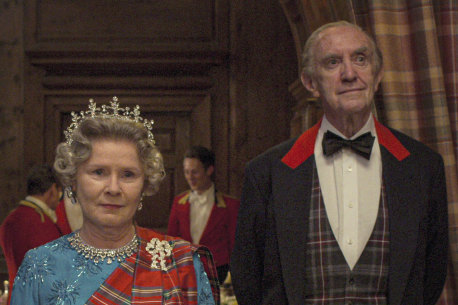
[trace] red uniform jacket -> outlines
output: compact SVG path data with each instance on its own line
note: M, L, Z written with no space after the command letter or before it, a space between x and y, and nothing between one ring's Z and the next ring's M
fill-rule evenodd
M220 266L229 264L230 258L234 244L237 215L240 202L234 198L217 191L214 205L205 228L203 232L199 243L209 248L213 256L216 266ZM174 198L168 225L168 235L182 238L183 239L192 242L190 230L190 204L188 200L191 191L188 190Z
M10 290L12 292L12 285L18 269L27 251L34 248L45 244L63 235L57 225L37 206L31 205L29 206L22 203L6 217L0 228L0 244L3 250L7 265L9 274Z

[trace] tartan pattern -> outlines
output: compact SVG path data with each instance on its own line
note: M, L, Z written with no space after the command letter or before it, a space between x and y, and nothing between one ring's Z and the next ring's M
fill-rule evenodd
M214 264L212 255L210 251L206 248L200 246L196 250L200 257L209 280L212 290L213 297L215 300L215 304L220 304L220 286L217 269L215 264Z
M306 250L307 260L311 264L306 275L307 283L313 283L305 288L308 297L303 303L308 304L343 304L349 302L356 304L375 304L380 305L387 304L387 283L389 264L389 241L388 212L385 200L385 190L382 182L382 187L378 214L373 231L363 252L353 270L350 269L333 234L330 224L327 217L315 164L312 179L312 193L309 218L308 239Z
M197 247L185 241L157 233L153 231L137 227L137 233L140 239L139 251L126 259L106 280L101 286L91 297L86 304L108 305L141 304L198 304L197 286L192 256L195 251L199 253L209 278L216 304L219 304L219 288L217 279L216 268L213 263L211 255L206 248ZM173 245L172 256L168 258L167 263L168 271L163 271L151 268L151 256L146 250L146 246L151 238L157 238L168 241Z
M446 174L449 218L449 247L450 255L448 276L444 291L438 304L458 304L458 151L458 55L458 6L456 0L448 1L422 0L404 0L392 1L378 0L368 1L352 0L353 13L357 24L373 33L384 56L385 77L382 79L383 99L379 102L384 106L379 116L386 117L383 121L386 125L400 130L426 144L441 154L444 160Z

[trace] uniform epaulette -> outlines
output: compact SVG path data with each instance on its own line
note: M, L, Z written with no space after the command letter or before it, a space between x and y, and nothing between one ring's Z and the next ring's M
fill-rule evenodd
M238 198L234 196L227 194L223 193L223 196L229 198L229 199L238 200Z
M190 194L190 190L186 190L188 191L183 192L176 196L178 197L182 196L178 201L179 204L186 204L186 203L188 199Z

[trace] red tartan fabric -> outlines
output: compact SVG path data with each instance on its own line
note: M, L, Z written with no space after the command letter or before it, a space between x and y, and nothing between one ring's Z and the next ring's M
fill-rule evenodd
M86 304L108 305L139 304L197 304L197 285L192 256L194 252L205 253L206 249L198 249L185 241L160 234L150 230L137 227L137 234L141 241L139 252L126 259L107 279L104 283L92 296ZM169 241L173 246L172 255L166 259L167 271L151 268L152 256L146 250L146 244L153 238ZM211 259L203 259L204 266L207 272L211 284L217 283L216 278L215 268ZM218 287L213 287L214 296L219 295Z

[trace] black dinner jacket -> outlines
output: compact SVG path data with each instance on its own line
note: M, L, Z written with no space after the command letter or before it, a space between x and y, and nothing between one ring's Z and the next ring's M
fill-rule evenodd
M232 280L239 305L266 304L302 304L305 297L306 250L309 207L311 195L311 180L314 163L314 145L321 121L296 139L280 144L254 159L247 166L238 219L235 248L232 257L231 266ZM388 285L388 301L390 305L411 304L434 304L440 295L445 279L447 264L447 208L444 166L441 156L419 142L401 133L384 126L374 119L382 158L382 168L389 214L390 247Z

